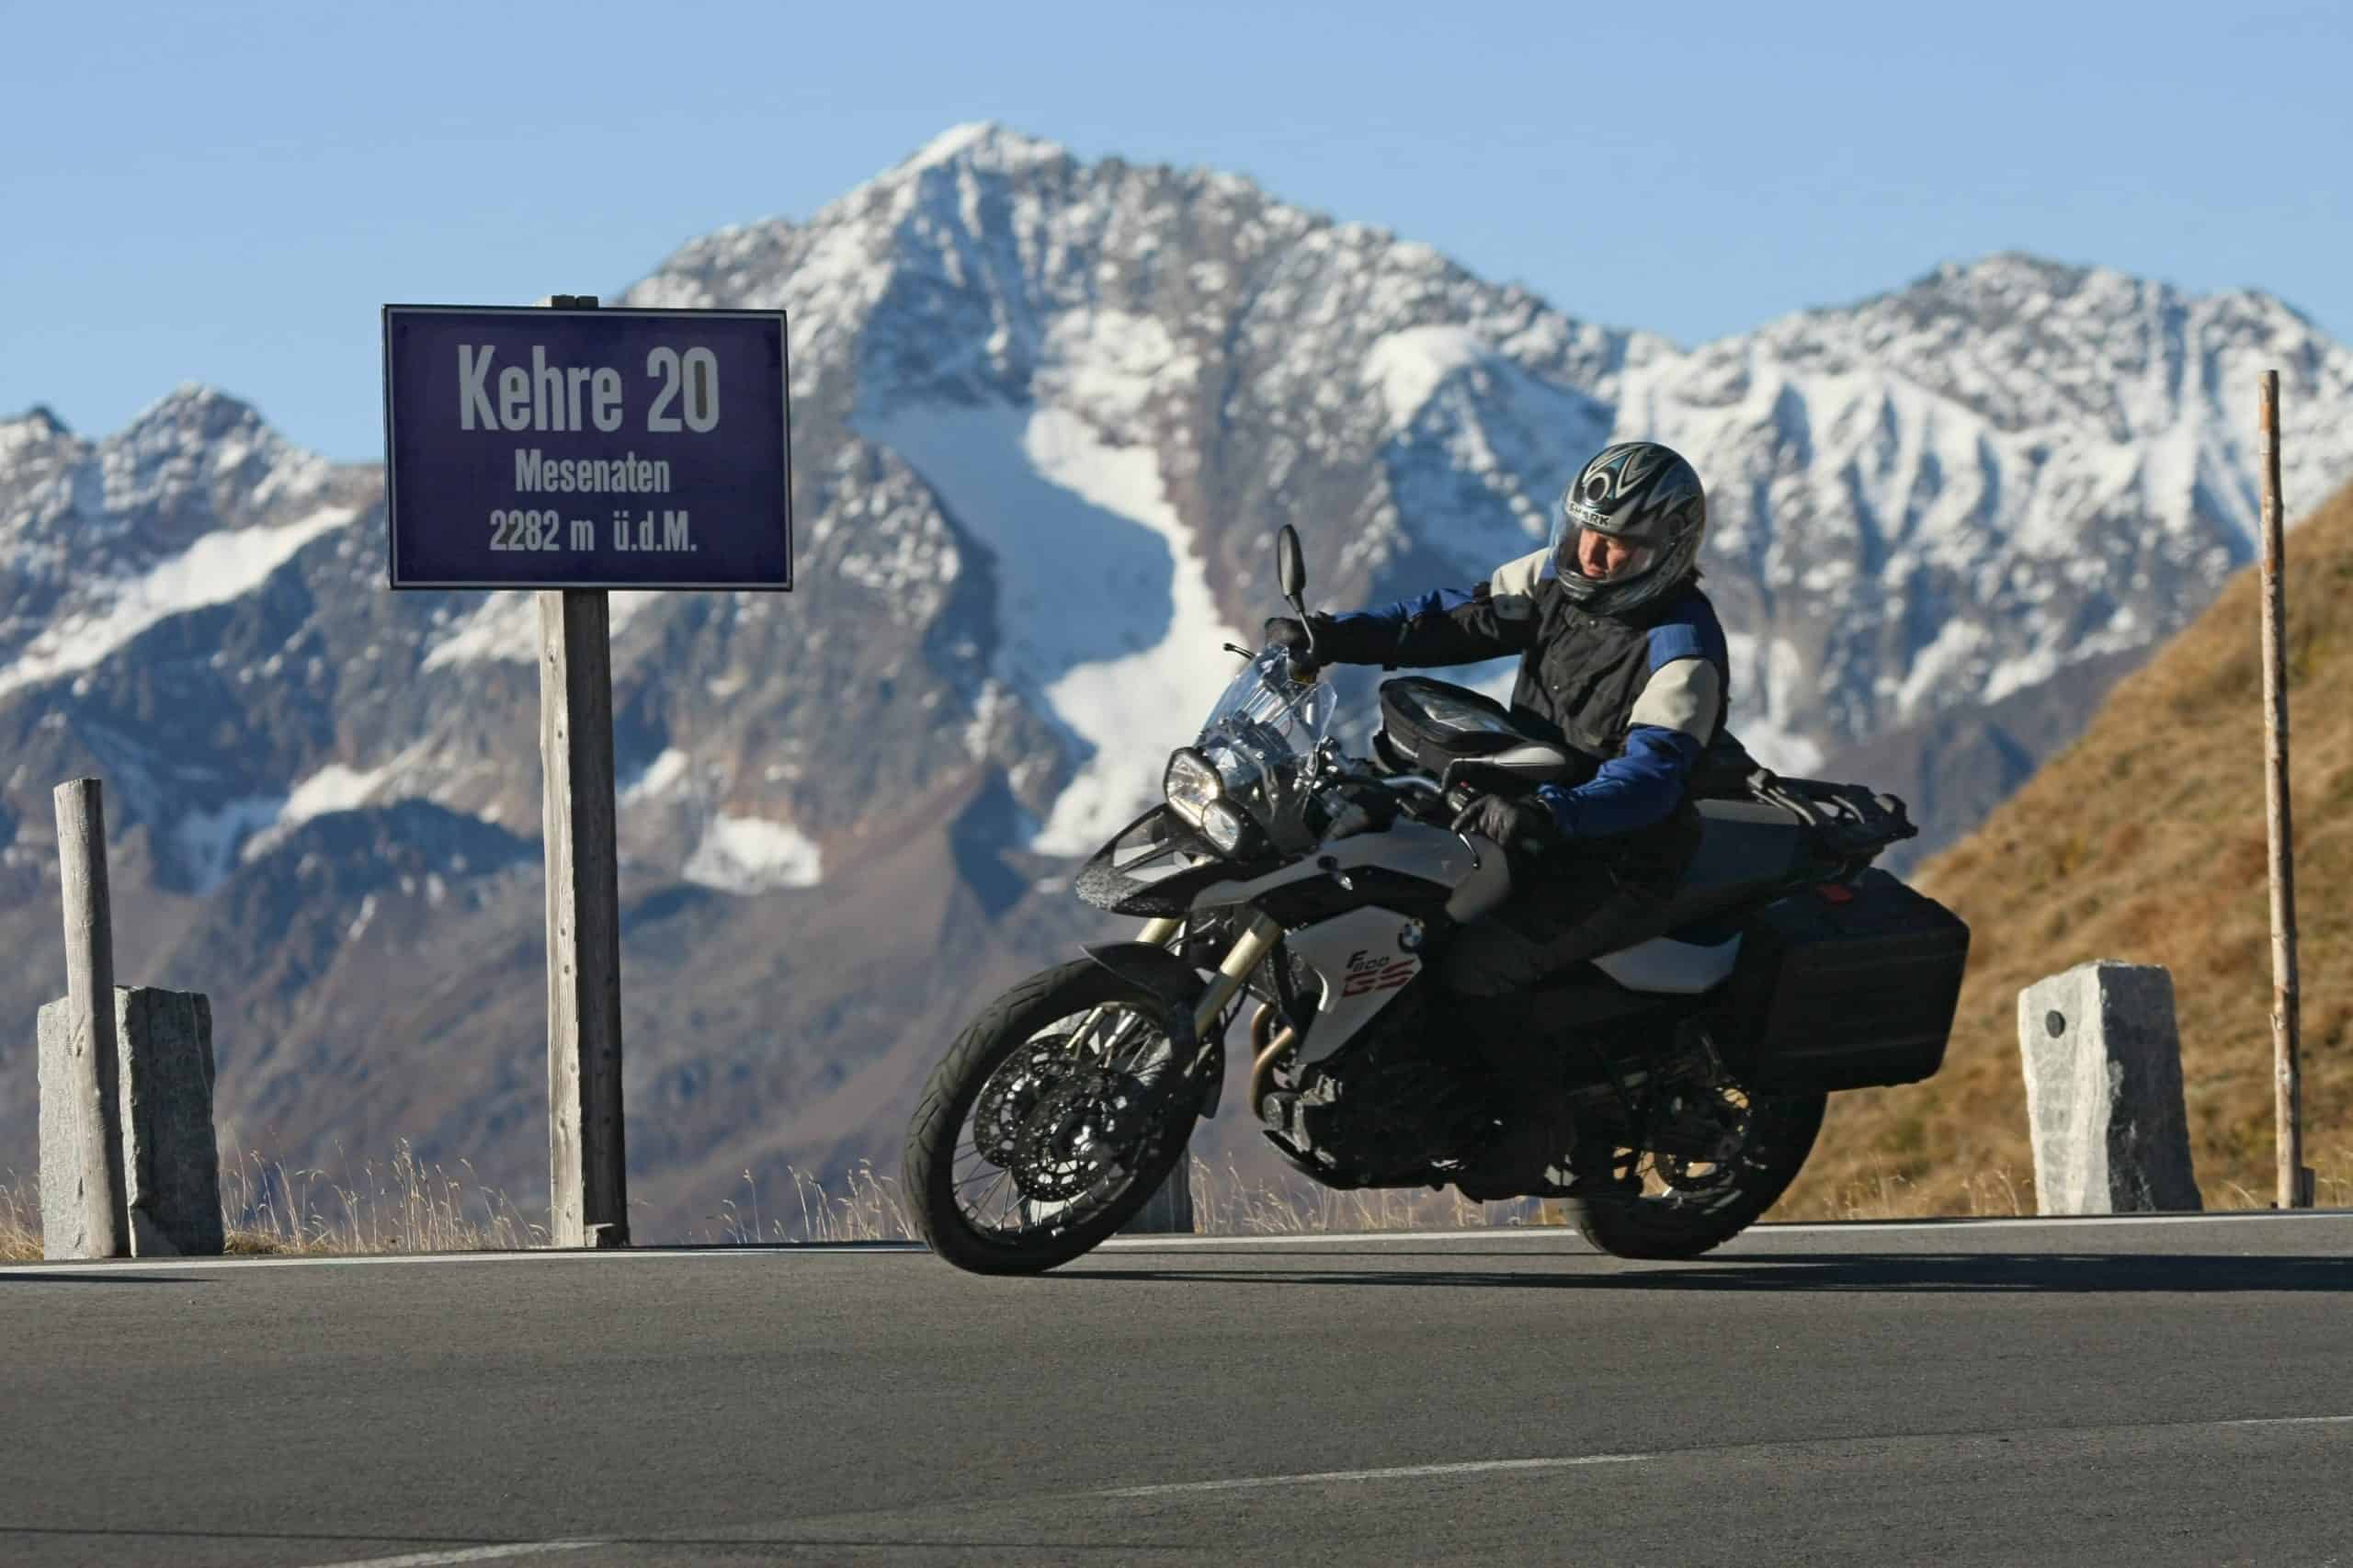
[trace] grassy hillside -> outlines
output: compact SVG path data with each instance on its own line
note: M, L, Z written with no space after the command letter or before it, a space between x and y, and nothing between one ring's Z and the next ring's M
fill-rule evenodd
M2015 994L2032 981L2093 958L2165 965L2174 975L2195 1167L2209 1208L2265 1205L2274 1190L2271 999L2257 573L2237 576L2203 617L2115 687L2079 742L2052 759L1975 833L1926 865L1914 880L1972 923L1972 959L1946 1069L1926 1085L1836 1096L1815 1159L1776 1218L1881 1212L1954 1213L2035 1207L2015 1023ZM2322 1202L2345 1202L2353 1166L2353 490L2344 491L2288 535L2288 639L2302 971L2306 1160L2323 1172Z

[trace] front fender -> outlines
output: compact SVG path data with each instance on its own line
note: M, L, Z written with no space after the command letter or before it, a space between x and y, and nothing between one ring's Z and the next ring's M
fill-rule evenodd
M1180 1059L1191 1057L1205 1084L1201 1116L1213 1116L1222 1088L1224 1063L1222 1040L1210 1041L1205 1051L1194 1023L1194 1010L1207 986L1191 965L1166 948L1144 941L1086 945L1082 951L1090 960L1152 998L1159 1006L1162 1022Z

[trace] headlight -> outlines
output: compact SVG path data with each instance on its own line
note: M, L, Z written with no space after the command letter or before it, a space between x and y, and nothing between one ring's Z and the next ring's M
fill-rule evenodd
M1224 785L1214 767L1199 752L1189 747L1177 750L1171 756L1164 775L1164 794L1168 805L1192 826L1201 827L1207 809L1222 798Z
M1237 852L1250 832L1252 825L1247 816L1231 801L1218 801L1211 803L1203 812L1199 826L1203 835L1221 855L1232 856Z

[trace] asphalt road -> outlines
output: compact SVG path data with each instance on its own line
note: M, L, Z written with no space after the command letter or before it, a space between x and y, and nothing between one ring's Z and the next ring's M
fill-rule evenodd
M0 1562L115 1563L2353 1563L2353 1213L2144 1222L2061 1221L1764 1229L1696 1265L1625 1265L1552 1233L1120 1246L1040 1279L987 1281L905 1252L745 1251L304 1264L207 1262L0 1267Z

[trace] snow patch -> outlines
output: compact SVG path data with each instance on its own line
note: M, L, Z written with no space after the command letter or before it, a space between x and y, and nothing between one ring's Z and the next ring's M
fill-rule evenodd
M1015 131L993 120L961 123L942 132L898 167L902 173L912 174L965 158L1006 171L1067 155L1065 149L1053 142Z
M992 121L972 121L953 126L939 134L905 162L903 166L911 172L926 168L949 162L987 138L995 127Z
M503 591L493 593L449 633L428 649L421 667L427 670L478 662L536 663L540 649L540 623L537 596L527 592ZM608 593L608 636L617 636L656 594L654 590L615 590Z
M1391 434L1405 427L1446 380L1489 358L1493 350L1475 332L1461 326L1428 325L1392 333L1376 341L1363 361L1362 380L1379 393L1389 413Z
M665 749L637 776L624 783L620 790L620 801L627 802L670 794L690 773L690 759L682 750L673 747Z
M760 819L720 815L713 818L684 868L684 875L691 881L730 893L748 895L776 889L816 886L822 880L822 855L818 845L789 825Z
M172 843L198 893L208 894L219 886L237 862L240 846L276 823L286 802L280 796L257 796L233 800L214 809L190 811L172 829Z
M362 772L339 763L327 765L297 783L283 799L268 802L276 807L244 843L238 858L247 864L272 851L303 824L324 814L359 808L390 779L394 770L392 766Z
M993 551L998 564L996 675L1057 720L1090 755L1053 804L1031 847L1056 856L1088 853L1156 797L1167 751L1188 741L1233 672L1222 642L1248 640L1222 621L1191 537L1167 501L1156 455L1145 445L1110 446L1089 422L1063 408L981 408L911 407L864 421L862 433L890 447L922 473L958 520Z
M63 618L35 637L14 662L0 671L0 694L97 665L148 629L171 617L233 600L256 588L310 541L351 521L358 513L352 507L324 508L288 525L219 531L204 536L176 556L158 563L135 579L98 586L104 608Z
M298 824L328 812L357 809L386 780L392 769L381 768L363 772L339 763L330 764L302 779L290 791L279 817L280 823Z
M1038 376L1040 401L1071 407L1109 426L1124 425L1141 415L1154 389L1167 378L1189 379L1199 371L1198 360L1179 354L1167 330L1156 318L1108 309L1069 312L1055 318L1044 335L1047 358Z
M1898 722L1909 722L1932 705L1927 700L1941 688L1966 691L1969 663L1990 641L1984 626L1973 620L1957 619L1944 624L1934 639L1915 656L1911 667L1898 685L1895 694Z

